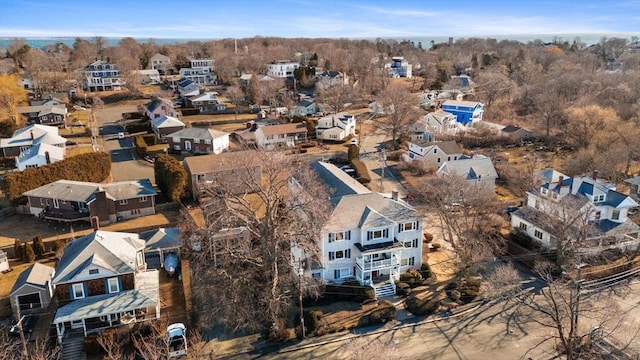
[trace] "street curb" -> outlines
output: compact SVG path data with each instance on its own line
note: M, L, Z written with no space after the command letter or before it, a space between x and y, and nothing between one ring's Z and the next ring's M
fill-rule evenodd
M474 306L452 315L447 318L441 318L425 319L415 323L401 324L385 329L381 329L366 333L358 334L352 334L348 332L352 335L342 337L337 339L327 340L315 343L283 349L276 352L278 354L282 354L306 349L324 345L353 339L359 337L375 335L409 327L442 321L453 318L458 318L476 310L482 306L491 302L483 300L476 303L479 303Z

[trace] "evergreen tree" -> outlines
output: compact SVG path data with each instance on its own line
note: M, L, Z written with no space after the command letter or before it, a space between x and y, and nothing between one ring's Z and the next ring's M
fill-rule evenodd
M25 261L30 262L30 263L35 261L36 257L33 246L31 243L25 243Z
M45 251L45 245L42 238L40 234L37 234L33 239L33 249L36 256L41 256Z

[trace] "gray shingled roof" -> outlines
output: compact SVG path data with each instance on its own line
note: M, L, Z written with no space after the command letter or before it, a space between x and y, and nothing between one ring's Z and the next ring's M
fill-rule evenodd
M330 231L333 230L340 230L348 228L358 228L364 223L376 226L384 221L404 222L413 221L419 217L417 212L412 207L405 203L391 199L375 193L362 194L348 195L341 197L338 203L326 224L325 229Z
M490 158L486 157L475 157L470 159L465 159L453 161L448 161L443 164L438 171L438 173L442 173L460 176L468 180L480 178L497 178L498 176L496 171Z
M149 179L141 179L137 180L120 182L105 184L65 180L60 180L23 193L24 196L28 196L48 198L56 198L60 200L83 202L90 202L94 197L95 193L102 190L106 191L108 198L114 200L129 199L142 196L155 196L157 193Z
M47 286L47 282L51 281L53 274L55 270L51 267L40 263L35 263L29 267L22 272L18 277L10 293L13 293L24 285L27 284L45 289Z
M333 164L317 161L311 164L314 169L318 174L321 179L331 190L330 199L334 205L337 205L341 197L346 195L363 194L371 193L371 191L363 185Z
M247 163L246 159L256 158L256 151L252 150L243 150L245 151L229 152L224 152L220 154L216 154L186 157L183 161L186 168L191 175L198 174L203 174L211 172L236 168L240 165L246 165Z
M458 144L454 141L429 142L421 140L412 141L412 142L424 148L436 146L445 154L461 154L462 150Z
M145 250L152 250L165 249L176 248L181 246L180 232L179 228L159 228L156 229L140 233L139 237L146 242Z
M66 283L73 281L74 277L88 267L103 269L116 274L132 273L136 271L136 261L137 251L143 249L145 244L143 240L139 239L138 234L132 233L114 232L99 230L74 240L66 247L63 255L58 264L53 281L55 285Z
M207 139L211 140L225 136L229 136L229 133L207 128L189 127L172 133L167 136L171 137L175 137L187 139Z

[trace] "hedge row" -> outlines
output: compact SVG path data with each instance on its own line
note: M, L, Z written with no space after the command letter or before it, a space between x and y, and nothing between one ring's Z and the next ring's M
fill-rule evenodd
M23 171L6 175L2 184L2 188L9 199L15 201L21 197L24 192L28 191L59 180L68 180L90 182L100 182L104 180L109 176L111 169L111 158L108 153L100 152L87 153L68 158L57 162L36 168L28 168Z
M136 154L141 158L148 156L154 156L161 153L164 153L167 147L166 144L157 143L157 137L153 134L145 134L136 136L134 142Z
M180 161L166 154L161 154L156 157L154 165L154 170L156 183L161 191L172 201L180 201L185 192L188 179L187 173Z

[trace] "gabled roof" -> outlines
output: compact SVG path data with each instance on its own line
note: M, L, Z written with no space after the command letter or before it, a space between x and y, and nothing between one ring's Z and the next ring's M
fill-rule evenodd
M547 168L540 171L539 176L547 183L551 183L558 182L560 177L566 178L570 177L562 173L551 168Z
M518 126L512 125L508 125L501 129L503 130L500 131L507 133L514 133L520 130L522 130L526 132L528 132L528 130Z
M350 195L371 193L371 191L355 179L353 178L333 164L319 161L317 161L312 164L313 169L317 172L322 181L327 185L331 192L330 197L331 202L336 206L342 196Z
M272 135L284 134L301 133L307 133L307 128L305 123L286 123L288 124L283 124L264 126L259 127L256 131L261 131L265 136Z
M474 108L478 106L482 106L481 102L472 101L454 100L445 100L447 101L443 102L442 106L460 106L465 107Z
M224 152L220 154L216 154L186 157L183 161L186 169L191 175L208 173L218 171L238 168L239 164L244 164L243 159L250 159L256 157L256 150L243 150L245 151L228 152Z
M394 222L389 219L368 206L366 206L362 214L358 227L362 229L367 228L373 228L386 227L394 225Z
M297 105L297 107L302 107L306 108L310 106L315 104L315 102L310 100L301 100Z
M429 142L421 140L416 140L411 142L423 148L434 147L438 147L443 153L448 154L461 154L462 150L458 144L454 141Z
M63 115L67 113L66 108L64 104L60 105L61 104L46 104L44 105L29 106L23 107L19 107L16 109L18 113L24 114L29 113L38 113L38 117L45 115L52 114L56 114Z
M222 137L231 135L229 133L207 128L193 127L189 127L172 133L167 136L188 139L198 139L211 140Z
M129 199L142 196L153 196L157 194L149 179L138 179L140 180L118 182L106 184L65 180L61 180L41 186L23 193L24 196L28 196L46 198L56 198L60 200L83 202L88 203L94 200L96 192L104 190L107 194L107 198L112 200Z
M65 144L68 140L58 135L58 127L36 124L34 124L15 130L11 138L5 139L0 139L0 148L11 147L28 146L34 143L45 143L55 145Z
M58 134L58 128L54 126L43 125L37 124L33 124L19 129L13 132L13 135L8 139L0 139L0 147L9 147L30 145L33 143L39 142L54 145L66 144L67 140Z
M181 246L180 232L179 228L174 227L172 228L160 228L140 233L139 238L145 241L145 251L153 250L177 248Z
M626 182L633 185L640 185L640 176L636 176L638 177L631 178L624 180Z
M66 247L63 255L58 264L55 275L53 279L53 284L61 284L73 281L76 276L84 270L90 267L97 267L105 269L113 273L118 274L133 273L138 268L136 264L137 251L144 249L144 241L140 239L138 235L134 233L111 232L109 231L97 230L90 234L74 240Z
M145 108L150 112L152 112L164 103L164 104L168 105L172 108L173 108L173 104L169 101L165 99L157 98L157 97L152 99L149 103L145 104ZM149 71L155 71L157 74L157 70L146 70Z
M44 289L48 288L47 287L47 283L51 281L52 277L56 270L52 267L37 262L32 265L23 271L18 277L10 293L13 293L19 289L26 284Z
M206 92L202 94L195 96L191 98L190 99L191 102L198 101L211 101L213 100L218 101L217 95L218 97L219 93L214 91L212 92Z
M21 153L17 161L20 163L24 163L28 161L33 158L40 156L45 156L48 152L51 162L59 161L64 159L64 149L60 147L43 143L36 143L31 147L27 150Z
M391 222L404 222L413 221L418 217L418 213L410 206L406 203L388 198L376 193L367 193L342 196L339 200L335 208L325 226L326 230L335 230L351 228L357 228L361 225L373 226L377 224L387 224Z
M498 177L497 173L490 158L477 156L473 158L446 162L438 169L437 173L444 173L450 175L455 175L460 176L467 180L473 180L483 178L492 178L494 179Z
M152 120L150 125L154 128L158 128L175 127L181 126L184 127L185 125L183 122L178 119L174 117L164 115L162 116Z
M171 59L167 56L159 53L157 53L151 57L150 60L157 59L165 60L169 60Z

